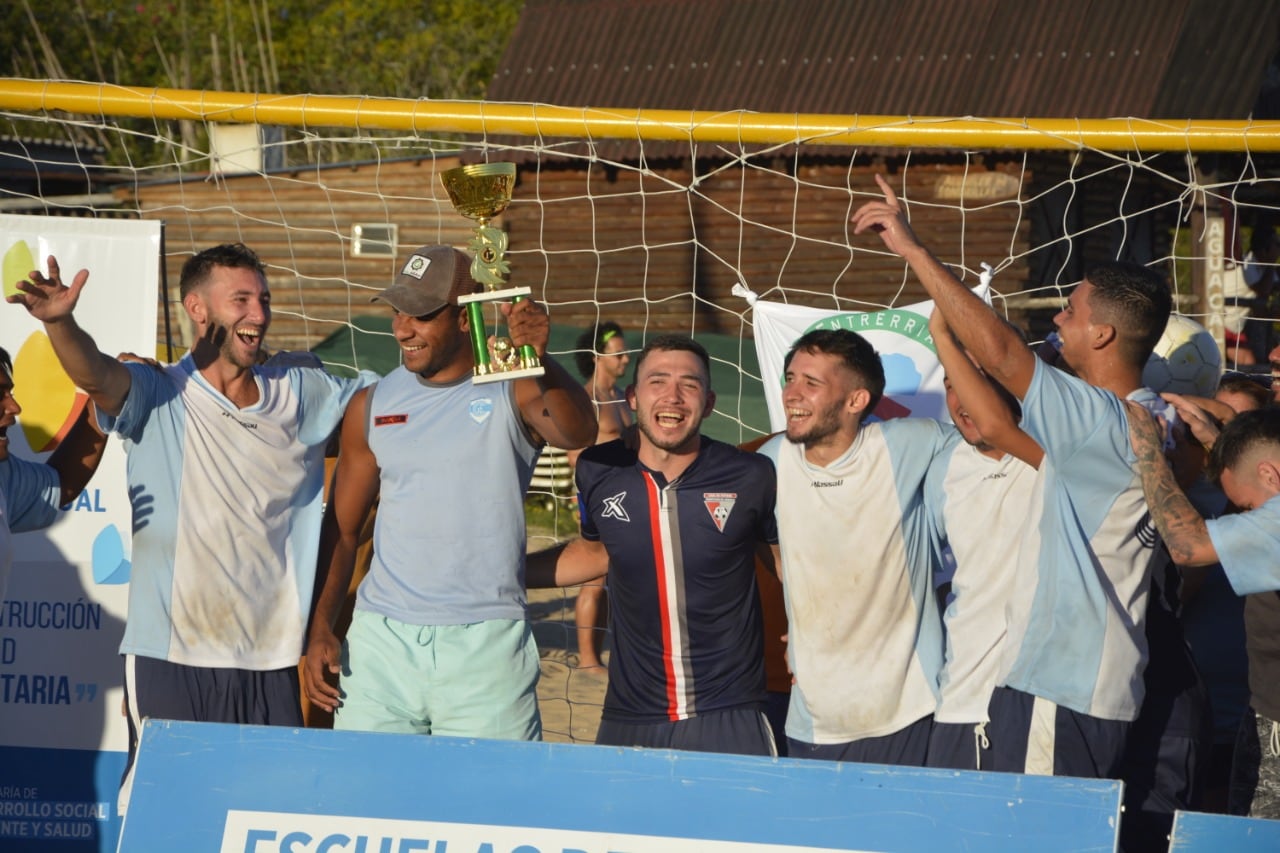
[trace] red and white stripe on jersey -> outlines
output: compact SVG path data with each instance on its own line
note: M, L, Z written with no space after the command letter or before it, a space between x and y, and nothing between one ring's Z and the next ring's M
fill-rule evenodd
M650 519L650 534L653 547L655 578L659 600L664 663L666 678L667 715L670 720L687 719L696 712L695 697L691 689L692 673L688 671L689 659L687 652L689 639L679 532L678 498L676 489L660 487L651 474L645 472L643 476Z

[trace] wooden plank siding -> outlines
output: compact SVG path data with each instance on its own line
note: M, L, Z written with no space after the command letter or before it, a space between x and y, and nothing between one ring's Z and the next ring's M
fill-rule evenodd
M654 331L704 331L751 334L739 317L748 306L730 290L741 281L762 297L822 307L862 310L923 300L925 294L898 259L886 255L874 235L850 236L847 221L854 210L877 191L872 175L885 166L848 167L847 163L801 162L797 180L776 162L768 168L724 169L700 161L696 191L688 164L651 169L651 177L632 170L525 167L505 219L511 241L512 281L531 285L536 297L552 304L554 321L586 326L599 317ZM981 261L996 263L1026 255L1029 223L1016 198L971 204L962 212L953 201L935 205L935 187L941 175L964 175L964 166L915 162L907 173L906 195L913 200L911 219L921 238L947 262L977 270ZM1026 263L1016 260L1003 272L1004 289L1019 289L1027 274Z
M380 313L386 309L369 305L369 296L390 283L397 269L397 259L358 257L351 255L352 226L358 223L398 225L399 256L428 243L466 244L473 224L454 212L437 174L458 164L456 156L349 165L269 174L253 174L138 184L118 191L125 203L135 205L143 218L165 220L165 265L168 304L175 327L184 327L175 343L188 344L190 336L177 292L182 264L199 250L218 243L240 241L254 249L266 263L273 304L273 320L268 342L272 349L309 349L355 315ZM158 340L164 340L164 320L161 316Z
M648 332L717 332L750 336L746 302L730 292L739 281L766 298L824 307L865 310L924 299L922 289L870 234L853 239L847 230L850 213L877 192L872 175L885 164L852 167L838 160L784 160L724 168L724 162L698 160L696 180L688 161L641 170L583 166L522 166L511 207L495 222L509 231L510 284L529 286L557 324L584 326L608 318ZM177 293L181 266L194 252L215 243L239 240L257 250L267 264L275 314L268 344L274 349L309 349L354 315L382 312L367 299L395 276L397 260L351 256L351 226L356 223L387 223L399 226L398 258L421 244L440 242L465 247L474 224L453 212L437 175L458 163L450 157L136 185L126 192L125 203L136 205L142 217L165 219L168 298L174 322L185 321ZM1025 257L1029 221L1016 197L977 202L935 201L935 188L943 176L965 175L965 164L917 159L908 168L905 191L916 231L946 262L967 267L969 281L982 260L994 263ZM1019 289L1027 275L1026 264L1017 259L1002 275L1003 290Z

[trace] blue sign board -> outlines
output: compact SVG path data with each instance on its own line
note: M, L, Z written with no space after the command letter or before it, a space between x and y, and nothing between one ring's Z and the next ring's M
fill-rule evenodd
M1178 811L1176 815L1171 836L1170 853L1221 853L1226 850L1232 853L1275 853L1280 850L1280 821Z
M143 733L131 803L122 832L122 851L231 851L241 853L609 853L844 850L1114 851L1122 787L1116 782L589 746L148 721Z

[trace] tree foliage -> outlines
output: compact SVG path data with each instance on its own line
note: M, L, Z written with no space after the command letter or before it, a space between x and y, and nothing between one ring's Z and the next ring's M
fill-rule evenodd
M5 76L105 82L131 86L235 91L481 99L518 18L522 0L195 0L18 0L0 8L0 56L6 60Z

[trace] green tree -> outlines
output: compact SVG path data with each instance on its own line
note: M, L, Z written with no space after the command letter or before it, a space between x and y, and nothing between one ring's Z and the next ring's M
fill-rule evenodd
M206 4L195 0L20 0L0 10L0 52L8 76L50 79L98 81L130 86L241 91L471 99L482 98L519 15L523 0L258 0L223 0ZM134 124L144 135L169 135L183 140L185 149L197 147L202 129L190 122ZM126 146L104 138L111 161L154 162L144 140L136 138ZM332 147L326 160L343 154Z

